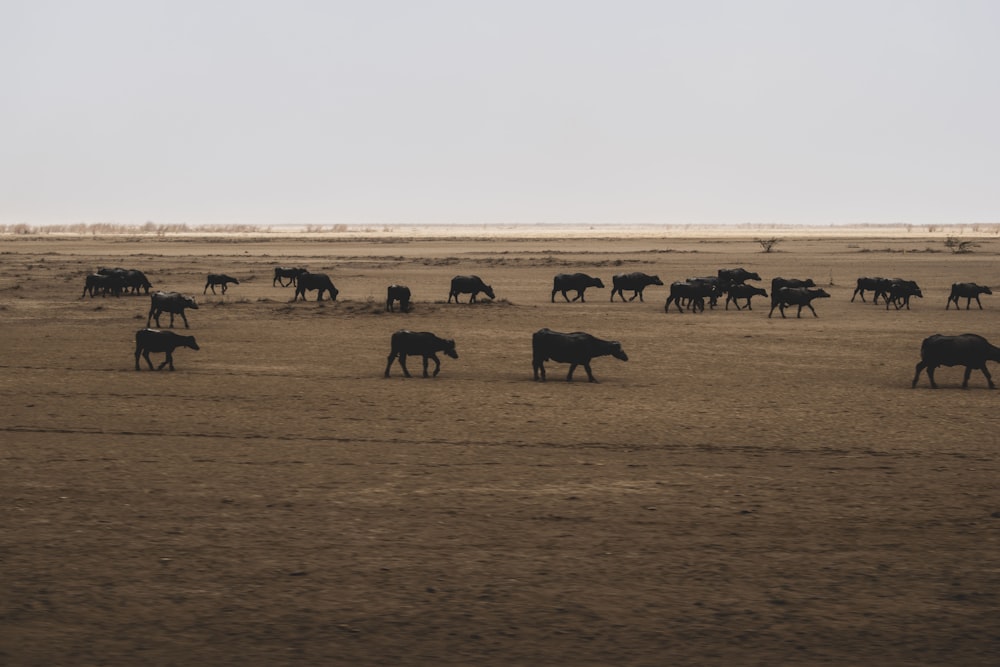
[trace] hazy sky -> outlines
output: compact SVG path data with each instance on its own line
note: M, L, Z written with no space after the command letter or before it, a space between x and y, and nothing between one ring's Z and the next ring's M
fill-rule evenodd
M529 1L2 0L0 18L0 223L114 222L291 224L560 223L931 223L1000 222L1000 2L955 0Z

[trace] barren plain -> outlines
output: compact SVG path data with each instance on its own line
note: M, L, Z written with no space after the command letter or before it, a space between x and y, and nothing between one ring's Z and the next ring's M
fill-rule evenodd
M983 309L944 310L950 283L969 280L998 287L1000 240L985 239L973 254L951 254L937 238L811 238L788 238L766 255L752 238L339 238L5 237L0 240L0 459L0 663L8 665L996 665L1000 659L1000 398L977 372L963 391L960 368L938 370L939 390L910 385L924 336L976 332L1000 344L1000 296L983 296ZM670 282L736 265L773 277L811 277L833 296L815 303L819 317L768 318L768 300L755 298L753 309L664 314L667 287L649 287L642 302L608 302L612 273L643 270ZM142 269L156 288L195 294L201 307L187 314L201 350L178 349L175 372L133 371L133 333L147 323L148 296L80 298L84 277L101 265ZM596 359L597 384L562 381L567 367L550 362L548 383L531 381L531 333L543 327L621 340L630 360ZM437 379L382 377L391 333L401 327L456 338L459 360L444 358ZM858 275L916 279L925 296L899 311L851 299ZM340 290L338 302L292 302L292 289L271 286L278 264L328 272ZM609 288L587 290L585 303L549 302L553 274L580 271L601 277ZM476 304L446 304L450 277L471 272L493 285L497 299ZM411 286L416 306L410 314L384 312L385 287L394 282ZM201 293L209 271L238 277L226 296Z

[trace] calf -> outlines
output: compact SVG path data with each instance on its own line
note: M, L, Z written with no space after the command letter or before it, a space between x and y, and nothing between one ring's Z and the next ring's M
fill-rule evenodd
M318 292L317 297L317 301L322 301L324 291L328 292L331 301L336 301L339 291L334 285L328 275L324 273L316 273L304 272L299 274L296 280L296 288L293 301L297 300L300 295L305 302L306 300L306 292L314 290Z
M546 381L544 362L551 360L557 362L570 364L566 381L572 381L573 373L578 365L583 365L590 382L596 382L590 367L591 360L596 357L610 355L627 362L628 358L619 341L602 340L584 332L562 333L543 328L533 334L532 343L532 359L534 380Z
M408 313L411 309L410 301L411 297L411 291L407 286L392 284L387 289L386 310L390 312L394 312L393 303L398 301L401 312Z
M468 275L466 276L456 276L452 278L450 289L448 303L454 298L455 302L459 304L459 294L466 293L471 294L469 303L473 303L477 301L477 296L481 292L491 299L495 298L494 292L491 286L486 284L478 275Z
M203 294L207 292L208 288L211 287L213 294L216 294L215 286L220 284L221 288L222 294L226 294L228 285L229 283L240 284L239 280L224 274L208 274Z
M155 319L156 325L160 327L159 318L162 313L166 312L170 314L170 327L173 327L175 314L179 314L184 322L185 328L190 328L185 313L186 308L199 309L195 299L175 292L165 292L159 291L151 294L151 304L146 324L149 328L151 320Z
M405 330L400 330L393 333L391 337L391 348L384 374L386 378L390 377L390 369L394 360L398 358L405 377L412 377L406 367L406 356L411 355L421 355L423 359L423 377L428 377L428 363L431 358L435 362L434 377L438 375L440 368L440 362L436 353L441 352L454 359L458 359L454 340L440 338L431 332L416 332Z
M174 350L179 347L186 347L196 350L200 349L193 336L183 336L170 331L163 331L146 328L137 331L135 335L135 370L140 371L140 354L146 361L150 370L154 368L149 356L151 352L165 353L166 357L164 362L158 366L156 370L162 370L164 366L169 365L169 371L175 371L172 356Z
M986 365L987 361L1000 362L1000 348L992 345L983 336L967 333L962 335L952 336L937 334L924 338L921 347L921 361L916 364L915 373L911 386L915 387L922 370L926 368L931 387L937 388L934 378L934 371L939 366L965 366L962 388L967 389L972 370L980 369L986 378L990 389L996 389Z
M983 309L979 297L980 294L993 294L988 286L980 286L975 283L954 283L951 287L951 291L946 304L946 311L950 306L953 301L957 309L959 309L958 299L963 298L967 298L967 310L970 308L971 300L975 299L981 310Z
M275 267L272 286L279 285L283 287L296 285L299 276L307 272L307 268L293 267ZM286 284L283 279L287 279L290 281Z
M758 295L766 298L768 295L765 289L749 285L742 284L731 286L727 295L725 307L727 311L730 301L736 306L737 310L742 310L736 299L746 298L745 308L752 311L751 302L752 297Z
M627 300L631 302L638 296L641 302L644 301L643 296L643 292L646 287L650 285L664 285L659 277L655 275L648 275L642 272L634 272L625 274L615 274L613 277L613 287L610 300L613 301L616 293L620 296L623 302L626 300L622 290L633 290L633 295Z
M595 278L583 273L574 273L572 274L558 274L554 277L553 286L551 294L551 302L554 302L556 293L560 291L567 302L571 301L566 293L570 290L574 290L578 294L571 300L585 302L584 293L588 287L604 288L605 286L599 278Z
M768 317L771 317L775 308L778 307L782 318L785 318L784 310L786 306L794 305L798 305L797 317L801 318L801 311L804 306L809 308L812 312L815 318L819 316L811 304L812 300L818 298L827 298L831 296L822 289L812 289L803 287L795 288L783 287L776 292L772 292L772 305Z

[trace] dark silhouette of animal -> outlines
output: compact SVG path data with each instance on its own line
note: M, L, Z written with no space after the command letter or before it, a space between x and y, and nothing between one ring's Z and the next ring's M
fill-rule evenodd
M912 295L922 299L922 292L916 282L907 280L897 279L893 279L890 283L887 290L884 295L887 311L890 305L895 305L897 311L904 306L909 310L909 303Z
M585 302L584 293L588 287L604 288L605 286L599 278L592 277L584 273L574 273L572 274L558 274L554 277L553 286L551 294L551 302L554 302L556 293L561 292L565 300L569 302L570 300L567 294L568 290L574 290L578 294L571 300Z
M534 380L546 381L544 362L551 361L570 364L569 371L566 380L570 382L577 366L582 365L587 373L590 382L597 382L592 373L590 363L593 358L609 355L624 361L629 360L619 341L608 341L597 338L588 333L582 332L563 333L544 328L534 332L532 339L532 359Z
M682 301L687 303L689 312L705 311L705 299L710 299L716 292L716 285L710 282L704 282L697 279L687 281L675 281L670 286L670 293L665 303L664 311L669 313L671 303L676 304L678 312L683 313Z
M91 274L86 277L85 284L81 298L85 296L89 293L92 299L99 293L103 296L110 294L117 297L121 295L124 285L123 279L120 275L114 274Z
M746 302L745 306L748 310L752 310L751 303L752 296L761 296L766 298L768 294L764 288L760 288L750 285L740 284L731 286L727 294L725 307L727 311L730 301L736 306L737 310L742 310L736 299L746 298Z
M152 286L142 271L135 269L126 269L118 267L114 268L99 267L96 274L108 276L115 276L120 283L121 289L131 294L138 294L141 289L148 295L149 291Z
M951 287L951 291L946 304L946 311L950 306L953 301L957 309L959 309L959 298L967 298L967 311L970 307L972 298L976 300L980 310L983 310L979 295L982 294L993 294L988 286L981 286L975 283L954 283Z
M307 272L307 268L291 267L275 267L272 285L278 284L283 287L296 285L299 276ZM289 282L286 284L283 279L288 279Z
M306 292L314 290L318 292L316 301L323 301L323 292L328 292L331 301L336 301L339 291L334 285L328 275L324 273L315 273L305 272L298 275L296 282L296 288L293 301L297 300L300 295L305 302L306 300Z
M222 294L226 294L229 283L236 284L240 284L239 280L224 274L208 274L203 294L211 287L213 294L216 294L215 286L220 284L221 288Z
M186 347L196 350L200 349L194 337L181 335L171 331L163 331L146 328L137 331L135 335L135 371L140 370L140 354L146 361L150 370L154 368L149 356L151 352L167 354L165 361L158 366L156 370L162 370L164 366L169 365L169 370L174 371L172 352L179 347Z
M761 277L755 272L751 272L741 267L733 269L719 269L717 273L721 290L727 292L732 285L743 284L748 280L760 281Z
M771 317L775 308L778 307L782 318L785 318L784 309L789 306L794 305L798 306L797 317L801 317L801 312L803 307L808 307L816 318L818 315L810 302L817 298L827 298L831 296L822 289L814 289L802 287L796 288L783 287L776 292L772 292L772 305L768 317Z
M866 301L864 295L865 290L874 292L873 303L877 305L879 296L885 296L891 282L891 280L880 277L858 277L857 284L851 299L852 303L859 294L863 303Z
M158 291L151 294L151 304L146 324L149 328L151 320L155 319L156 325L160 327L159 318L162 313L166 312L170 314L170 327L173 327L175 314L179 314L184 322L185 328L190 328L185 313L185 309L199 309L194 298L185 296L179 293Z
M435 364L434 377L438 375L440 368L440 362L436 353L441 352L454 359L458 359L454 340L441 338L430 332L416 332L405 330L400 330L393 333L391 337L391 351L387 360L384 376L390 378L390 369L394 360L398 358L405 377L412 377L406 368L406 359L408 355L420 355L423 359L423 377L428 377L428 360L433 360Z
M987 380L990 389L996 389L986 365L987 361L1000 362L1000 348L992 345L983 336L968 333L954 336L936 334L923 339L921 347L921 361L917 363L911 387L915 387L922 370L926 368L931 387L937 388L934 378L934 371L939 366L965 366L962 388L967 389L972 370L980 369Z
M411 307L410 301L411 297L411 291L407 286L392 284L387 289L386 310L390 312L394 312L393 304L398 301L401 312L406 313L410 311Z
M812 288L817 286L811 278L803 279L787 279L779 277L776 277L771 280L772 294L783 287L789 287L796 288L801 287Z
M459 304L459 295L465 293L470 293L470 298L469 303L473 303L477 301L477 296L481 292L491 299L495 298L494 292L491 286L486 284L478 275L468 275L466 276L456 276L452 278L448 301L450 304L453 297L455 302Z
M664 285L659 277L655 275L648 275L642 272L633 272L625 274L615 274L612 279L613 285L610 301L613 301L616 293L618 293L624 303L625 299L623 290L633 290L633 295L627 300L631 302L638 296L640 301L644 301L643 296L643 292L646 287L650 285Z
M709 306L714 309L717 305L718 298L724 294L726 294L722 283L717 275L712 276L707 276L690 278L686 278L685 281L689 283L696 282L706 283L712 285L712 293L709 299Z

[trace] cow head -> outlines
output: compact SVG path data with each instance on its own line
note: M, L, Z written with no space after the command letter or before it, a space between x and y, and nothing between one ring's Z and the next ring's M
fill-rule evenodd
M489 285L485 285L484 293L487 296L491 299L495 299L495 294L491 286Z
M813 298L826 298L832 296L821 288L814 290L810 290L809 294L811 294Z
M978 288L981 293L986 294L992 295L992 292L990 288L986 286L979 286L979 288Z
M442 351L448 356L454 359L459 359L455 346L455 341L452 339L444 339L445 346Z
M182 297L185 304L185 307L193 309L199 309L195 299L192 297Z
M650 276L650 284L655 285L661 285L662 287L663 283L661 279L660 279L658 275L652 275L654 276Z
M623 361L627 361L628 357L622 347L620 342L616 341L611 341L611 355Z
M199 350L200 348L196 341L194 336L185 336L184 339L184 345L189 348L195 350Z
M339 291L332 283L330 283L329 289L330 299L336 302Z

